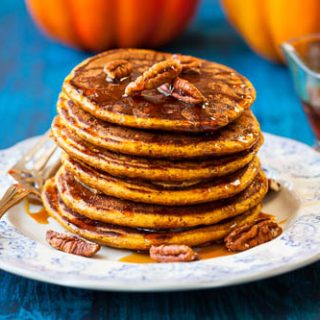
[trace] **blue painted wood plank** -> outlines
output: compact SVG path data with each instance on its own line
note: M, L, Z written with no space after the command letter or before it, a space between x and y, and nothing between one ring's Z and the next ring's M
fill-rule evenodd
M310 320L319 319L320 303L319 276L320 264L295 271L282 276L248 284L212 290L165 293L117 293L72 289L42 283L24 279L4 273L0 273L1 280L0 311L0 319L128 319L133 320L138 319L240 319L299 319Z
M0 271L0 319L170 319L319 319L320 311L320 263L316 263L308 267L274 278L254 283L213 290L170 293L158 293L138 294L99 292L66 288L28 280ZM0 116L2 120L0 128L0 149L7 147L25 138L42 133L48 128L55 113L55 104L63 79L72 67L88 56L84 53L66 48L42 36L32 23L21 0L2 0L0 8L0 72ZM296 139L311 144L314 139L294 90L288 71L284 66L272 64L255 55L226 22L216 0L204 0L196 19L186 34L161 50L191 54L230 65L251 79L257 90L258 97L253 109L259 119L264 130Z

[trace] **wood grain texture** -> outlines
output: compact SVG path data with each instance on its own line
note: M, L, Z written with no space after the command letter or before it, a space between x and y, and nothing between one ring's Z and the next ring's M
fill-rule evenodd
M169 319L320 319L320 262L303 269L270 279L250 284L220 289L179 293L162 293L136 294L97 292L86 290L70 289L28 280L0 271L0 319ZM0 127L0 149L5 148L25 138L42 133L48 128L55 113L55 104L63 79L74 65L78 63L88 55L62 46L44 38L36 29L28 16L22 0L2 0L0 10L0 71L0 116L3 121ZM205 0L202 4L197 18L188 32L174 43L162 49L168 51L190 54L227 64L237 69L251 79L257 89L258 99L253 109L261 123L263 130L293 138L311 144L314 139L294 90L289 74L285 67L268 63L252 53L225 21L216 0Z
M320 292L319 288L320 276L320 265L317 264L274 278L253 283L212 290L164 293L123 293L99 292L66 288L23 279L4 272L0 273L1 281L0 310L0 319L75 319L79 320L106 319L128 319L132 320L155 319L183 319L187 320L210 319L299 319L319 319L320 301Z

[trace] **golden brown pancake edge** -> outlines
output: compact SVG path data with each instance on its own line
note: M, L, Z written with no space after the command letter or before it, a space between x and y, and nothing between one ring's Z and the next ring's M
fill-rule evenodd
M99 193L78 182L70 172L61 169L55 178L55 184L59 194L64 203L74 211L88 218L112 224L118 224L124 226L163 229L179 228L213 224L225 219L241 214L246 211L257 205L263 200L268 188L268 184L265 174L261 171L249 187L237 195L231 198L219 201L211 202L200 205L172 207L137 203L108 196Z
M249 149L260 139L261 133L259 124L251 111L245 111L238 119L231 123L226 127L211 133L201 134L175 133L156 131L134 129L109 123L95 118L73 102L64 97L60 97L57 106L58 113L60 117L59 121L70 131L72 131L81 138L92 144L112 151L131 155L162 158L187 158L185 159L213 156L219 156L237 153Z
M167 182L172 181L183 181L181 182L195 181L223 176L231 173L240 169L246 165L252 160L259 149L263 139L261 140L249 150L239 154L220 157L213 157L204 159L182 160L152 159L119 154L95 146L81 139L71 132L56 118L52 125L52 133L55 140L60 147L68 154L72 157L91 166L116 176L125 176L131 178L136 178L155 181L154 180Z
M69 231L87 239L105 245L117 248L137 250L148 250L152 245L171 244L183 244L192 247L201 245L210 242L222 239L236 227L254 221L260 215L261 206L259 205L240 215L225 222L203 227L199 227L182 231L153 232L105 224L82 217L66 207L59 197L56 189L52 182L54 180L48 180L42 195L42 199L45 207L50 216L56 220Z
M203 182L183 188L177 188L167 189L157 185L152 184L152 182L123 179L112 176L81 163L74 160L69 157L62 157L62 161L66 169L76 176L78 180L90 187L108 195L123 199L139 202L174 206L177 205L185 205L196 204L218 200L230 197L242 191L250 185L260 170L260 163L257 157L252 160L247 166L232 174L224 177Z

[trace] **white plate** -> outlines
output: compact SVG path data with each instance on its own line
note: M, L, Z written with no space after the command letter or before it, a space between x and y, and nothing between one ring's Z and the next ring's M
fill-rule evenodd
M189 263L148 264L120 263L118 259L128 254L128 251L103 248L95 258L90 259L66 254L55 250L48 246L45 241L45 231L50 228L61 230L60 226L51 219L49 225L40 225L27 215L22 205L17 206L9 211L0 223L0 269L33 279L68 286L104 290L131 291L152 291L209 288L241 283L274 276L309 264L320 259L320 155L309 147L295 141L266 134L265 143L260 155L264 167L269 175L283 183L285 189L265 201L264 211L276 215L280 221L286 220L283 234L275 240L238 254ZM0 194L2 194L12 181L5 172L12 166L25 150L31 147L37 138L33 138L22 142L11 148L0 152Z

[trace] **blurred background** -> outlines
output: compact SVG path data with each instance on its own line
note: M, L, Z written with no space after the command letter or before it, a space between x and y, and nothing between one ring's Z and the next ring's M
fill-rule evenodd
M230 24L220 2L216 0L191 1L189 11L181 3L176 7L172 6L166 9L167 17L163 17L158 31L150 27L155 18L143 6L143 0L136 0L139 5L135 8L125 5L133 1L117 0L122 8L120 27L129 20L133 9L140 15L138 20L126 24L127 30L131 30L131 37L125 28L117 40L119 44L130 45L140 42L137 36L144 32L154 32L149 36L151 40L142 42L143 47L156 46L159 50L192 55L222 63L234 68L252 81L257 91L257 98L253 109L259 120L264 131L296 139L313 145L314 137L293 86L293 81L285 65L274 61L279 60L279 52L275 49L278 44L274 43L272 50L267 46L260 29L263 19L255 14L249 16L245 8L240 9L242 1L234 0L224 1L229 20L236 24L235 18L242 16L242 21L248 21L238 27L247 42L240 35ZM55 104L64 78L76 64L93 54L72 48L44 35L32 20L27 10L25 2L21 0L2 0L0 8L0 68L1 72L0 83L0 115L3 120L0 130L0 149L5 148L25 138L45 132L48 128L55 113ZM107 41L106 37L115 32L116 25L108 23L108 17L103 17L103 10L110 14L110 9L104 8L99 15L94 15L99 11L90 7L74 8L63 5L63 0L57 0L54 6L43 6L54 1L29 1L30 10L40 26L64 42L76 44L81 40L85 48L102 48ZM94 26L99 32L94 39L90 34L82 34L85 40L74 38L67 32L78 20L69 21L64 14L65 10L71 10L73 17L87 16L94 22ZM176 31L171 31L173 18L181 21ZM280 23L283 19L276 9L274 23ZM58 21L58 29L51 26L53 20ZM311 27L302 23L300 30ZM254 52L247 43L254 47L260 54ZM278 42L283 39L283 35L279 32ZM167 30L167 35L160 34L163 30ZM79 0L79 4L89 1ZM260 5L261 1L255 1L256 5ZM299 12L299 6L293 9ZM145 14L149 20L144 19Z

